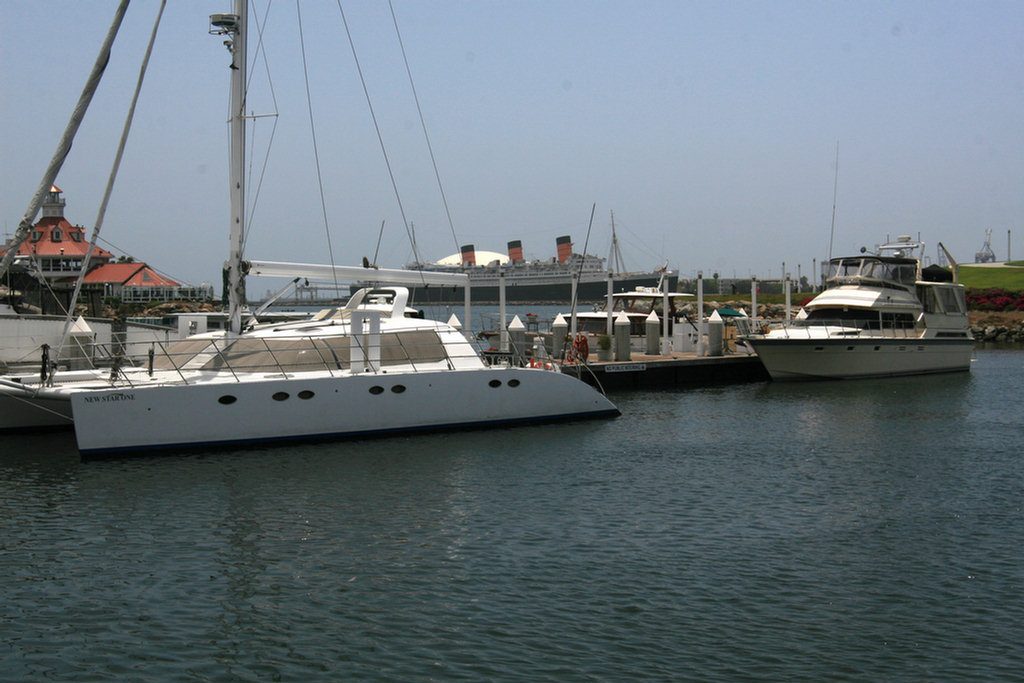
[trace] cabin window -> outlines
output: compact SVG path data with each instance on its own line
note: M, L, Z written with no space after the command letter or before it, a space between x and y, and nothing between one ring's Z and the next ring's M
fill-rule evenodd
M445 359L446 355L443 345L437 333L432 331L410 331L382 335L380 356L382 365L392 365L410 362L437 362Z
M221 370L229 367L236 372L295 372L325 369L330 354L326 353L323 345L309 339L276 340L272 339L251 338L236 340L211 358L202 366L202 370Z
M935 286L923 286L919 288L919 296L923 305L923 309L925 313L938 313L942 312Z
M167 370L181 369L187 366L212 371L225 370L229 367L236 372L298 372L348 368L350 363L351 338L347 335L334 337L287 339L244 338L227 343L220 339L215 345L209 340L183 340L171 343L154 359L154 369ZM380 361L383 366L422 362L437 362L447 357L438 333L431 331L411 331L381 335Z
M212 349L210 340L179 340L157 348L154 357L153 366L154 370L179 370L205 350Z
M944 286L936 288L940 302L944 311L949 314L959 314L965 312L966 308L966 304L963 290L957 287Z

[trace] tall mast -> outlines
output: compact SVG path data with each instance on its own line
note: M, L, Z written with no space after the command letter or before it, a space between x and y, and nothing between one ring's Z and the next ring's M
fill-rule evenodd
M247 0L235 0L233 15L216 14L211 16L211 33L229 36L225 44L232 56L231 71L230 164L230 209L229 258L224 267L227 282L229 309L228 332L238 334L241 330L241 312L246 302L244 275L242 264L242 251L245 234L245 177L245 116L247 51L246 53Z

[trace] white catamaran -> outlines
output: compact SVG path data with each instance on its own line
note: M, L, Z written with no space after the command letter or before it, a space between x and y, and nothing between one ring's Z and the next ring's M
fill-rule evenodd
M73 418L79 450L84 454L312 438L325 438L617 415L617 407L590 386L555 369L489 365L455 325L405 316L409 285L468 285L467 276L375 269L374 280L382 284L358 291L343 308L325 311L306 321L241 328L245 275L366 279L367 269L249 261L243 261L246 40L247 3L236 0L233 14L212 15L213 31L225 37L232 55L231 180L231 246L228 271L231 315L228 332L199 335L156 348L145 367L128 367L66 376L46 374L0 378L0 398L19 407L19 420ZM379 303L382 289L391 308L382 308Z

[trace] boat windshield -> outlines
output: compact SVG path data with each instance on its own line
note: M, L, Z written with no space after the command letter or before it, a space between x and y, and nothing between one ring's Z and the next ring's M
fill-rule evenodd
M639 313L648 314L653 311L660 317L662 313L664 297L660 296L616 296L613 305L613 311L617 312L621 311L629 313ZM675 296L669 296L669 310L670 314L675 315L677 302Z
M915 327L915 317L909 313L887 313L866 309L852 309L846 310L829 308L811 311L806 318L800 321L794 322L795 326L811 327L816 326L834 326L851 327L861 329L909 329Z
M883 259L875 257L853 258L836 259L830 262L828 280L835 280L839 282L869 279L906 286L910 286L914 284L917 278L917 264L911 260L901 259Z

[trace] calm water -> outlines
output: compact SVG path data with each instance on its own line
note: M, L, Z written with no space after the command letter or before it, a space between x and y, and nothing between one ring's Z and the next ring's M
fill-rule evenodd
M480 432L80 463L70 434L2 438L0 465L0 680L7 681L999 681L1020 680L1024 666L1024 479L1021 392L1024 385L1024 351L982 351L971 374L887 381L745 386L616 396L624 416L614 420Z

